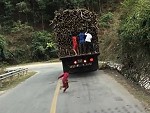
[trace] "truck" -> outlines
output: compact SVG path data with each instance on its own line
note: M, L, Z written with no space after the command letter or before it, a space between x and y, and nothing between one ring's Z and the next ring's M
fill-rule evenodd
M62 61L63 71L65 72L74 73L78 72L95 71L99 68L98 63L99 50L98 35L97 37L98 31L97 16L95 13L85 9L69 9L67 10L60 10L56 12L55 11L55 16L52 22L55 36L55 42L57 46L58 50L58 56L61 61ZM72 41L72 37L71 39L72 33L73 33L77 35L77 37L81 30L85 32L88 30L86 29L90 30L90 31L92 35L92 41L93 51L90 53L85 53L83 55L80 51L76 56L74 53L72 47L73 46ZM78 49L80 49L79 46Z

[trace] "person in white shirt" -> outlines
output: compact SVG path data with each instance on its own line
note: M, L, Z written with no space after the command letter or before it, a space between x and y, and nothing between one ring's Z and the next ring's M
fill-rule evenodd
M89 33L87 32L85 33L86 37L85 39L86 45L86 53L91 53L93 50L92 37L93 36Z

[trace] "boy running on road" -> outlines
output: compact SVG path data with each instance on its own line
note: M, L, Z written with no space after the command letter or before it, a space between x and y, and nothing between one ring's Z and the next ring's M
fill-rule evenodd
M58 79L62 78L62 79L63 86L59 87L61 88L59 89L64 88L63 92L65 92L67 88L69 88L68 80L69 74L68 72L65 72L59 76Z

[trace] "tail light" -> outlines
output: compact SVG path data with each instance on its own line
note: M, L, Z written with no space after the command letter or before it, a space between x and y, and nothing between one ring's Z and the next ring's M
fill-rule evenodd
M74 64L77 64L77 61L74 61Z
M95 60L92 58L90 58L90 62L93 62Z
M84 64L85 63L88 61L84 60Z

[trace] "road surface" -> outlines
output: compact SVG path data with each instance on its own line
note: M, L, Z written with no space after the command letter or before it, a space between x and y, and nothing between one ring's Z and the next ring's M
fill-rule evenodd
M27 66L23 66L29 68L29 70L33 70L38 72L38 73L20 84L16 87L7 91L0 96L0 113L146 113L144 109L138 100L133 97L122 85L118 83L112 78L101 70L101 71L79 74L74 74L70 75L69 82L70 87L65 94L63 91L59 91L59 87L60 83L57 79L58 76L62 71L61 63L48 63L46 64L39 64Z

